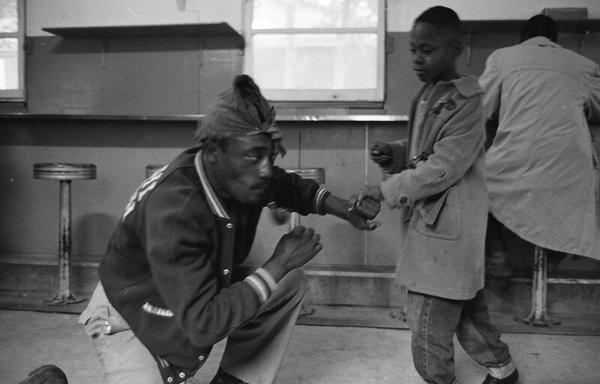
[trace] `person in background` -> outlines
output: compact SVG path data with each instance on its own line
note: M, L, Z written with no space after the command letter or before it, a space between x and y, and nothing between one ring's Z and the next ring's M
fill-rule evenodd
M142 183L132 197L119 221L99 270L100 282L89 305L80 318L88 334L92 336L105 372L105 382L110 384L195 383L193 377L205 362L214 345L227 337L227 343L218 370L211 384L273 383L283 359L306 288L306 277L299 269L322 250L321 237L311 229L299 226L281 238L272 255L261 267L248 274L241 268L253 241L262 208L270 203L304 214L333 214L366 231L377 226L369 220L379 211L379 202L369 201L356 211L346 200L337 197L312 180L305 180L273 165L276 156L284 153L280 131L275 125L275 111L249 76L242 75L235 77L232 89L220 95L217 101L208 109L196 134L197 146L183 152L169 164Z
M598 172L593 140L586 119L600 119L600 68L596 63L557 44L558 29L554 19L544 15L536 15L528 20L522 28L520 44L496 50L488 57L484 73L478 79L484 92L483 105L488 128L487 180L490 202L490 220L488 232L487 271L490 276L506 277L512 274L502 233L508 229L526 241L548 250L548 270L556 266L566 253L600 259L600 223L598 201Z
M453 339L455 335L466 352L479 364L489 369L483 384L507 384L517 382L519 374L507 345L500 340L500 334L490 322L484 294L484 247L488 205L485 178L484 146L485 132L481 101L482 91L475 78L457 74L456 61L462 51L460 39L460 21L453 9L437 6L426 10L415 20L410 36L410 46L414 72L424 84L413 102L410 117L408 142L374 143L371 150L371 159L391 175L380 184L366 186L355 195L354 200L360 202L366 197L386 202L389 207L400 210L404 218L396 279L407 289L406 316L412 335L411 347L415 369L427 383L444 384L456 383Z

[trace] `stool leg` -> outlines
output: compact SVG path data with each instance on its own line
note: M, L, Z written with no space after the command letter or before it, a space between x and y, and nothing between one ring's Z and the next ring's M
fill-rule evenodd
M59 217L59 233L58 272L59 286L57 295L47 302L51 305L63 305L77 303L85 299L79 299L73 296L70 289L70 281L71 267L70 260L72 243L71 228L71 180L60 180L60 194Z
M534 246L534 267L532 284L531 312L526 316L520 320L531 326L551 326L559 324L561 323L553 319L547 312L547 254L545 248Z
M289 222L289 226L290 230L292 230L299 225L300 225L300 214L296 212L291 212ZM301 307L298 316L299 317L311 315L315 312L314 308L310 308L303 303L302 302Z

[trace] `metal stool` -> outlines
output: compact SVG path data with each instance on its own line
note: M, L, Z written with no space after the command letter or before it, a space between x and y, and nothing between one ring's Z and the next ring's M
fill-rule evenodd
M76 298L71 292L70 285L71 266L70 262L72 246L71 217L71 180L88 180L96 178L96 166L93 164L55 163L34 163L34 179L42 179L59 180L60 187L59 198L59 250L58 254L59 282L58 294L53 298L47 301L51 305L63 305L77 303L85 300Z
M168 164L150 164L145 167L145 177L148 178L153 175L156 171L162 168Z
M532 282L532 287L531 310L529 314L520 320L529 325L536 326L545 326L547 327L560 324L560 322L553 319L547 312L547 254L546 249L534 245L533 277Z

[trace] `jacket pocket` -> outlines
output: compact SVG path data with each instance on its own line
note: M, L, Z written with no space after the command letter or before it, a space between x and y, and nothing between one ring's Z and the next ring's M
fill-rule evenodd
M442 193L426 198L420 206L416 209L417 213L415 216L418 221L416 225L416 230L422 234L431 237L451 240L456 239L462 234L462 216L460 200L460 195L455 187L451 187Z

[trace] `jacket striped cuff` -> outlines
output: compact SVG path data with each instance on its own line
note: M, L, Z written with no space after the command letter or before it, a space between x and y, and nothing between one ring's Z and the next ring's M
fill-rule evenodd
M272 276L268 271L261 267L255 271L255 274L259 275L267 285L272 293L277 287L277 283Z
M262 268L258 268L255 272L251 274L244 279L256 292L260 300L263 304L270 296L277 287L277 284L271 275L268 271Z
M243 280L246 282L255 290L259 297L261 303L263 303L267 300L270 295L270 291L267 285L257 274L252 274L248 276Z
M325 215L326 213L324 210L324 202L326 198L330 193L330 192L323 187L319 187L315 195L314 202L315 207L315 212L320 215Z

